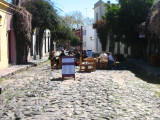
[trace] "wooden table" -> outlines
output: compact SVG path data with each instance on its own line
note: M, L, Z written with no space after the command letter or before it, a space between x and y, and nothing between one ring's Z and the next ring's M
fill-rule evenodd
M95 71L96 69L96 59L92 58L94 59L90 58L88 58L84 59L84 60L86 67L86 69L84 70L89 71ZM93 67L91 68L93 69L89 69L89 66Z

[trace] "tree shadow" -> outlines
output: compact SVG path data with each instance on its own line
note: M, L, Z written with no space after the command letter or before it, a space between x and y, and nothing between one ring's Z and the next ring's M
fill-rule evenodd
M52 81L63 81L61 77L57 78L54 78L50 80Z
M91 71L77 71L77 73L91 73ZM94 71L93 70L93 72L94 72Z
M128 70L135 74L135 76L143 80L144 81L145 81L149 83L156 84L160 84L160 76L155 75L155 74L150 72L150 73L143 69L138 66L135 65L126 61L120 63L127 68L128 68Z

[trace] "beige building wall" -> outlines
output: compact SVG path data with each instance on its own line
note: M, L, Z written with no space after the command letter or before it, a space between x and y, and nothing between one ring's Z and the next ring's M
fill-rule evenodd
M9 58L8 53L9 52L8 47L8 43L9 45L8 40L8 38L7 23L9 26L8 21L8 16L13 15L9 12L8 11L14 8L10 7L11 4L7 2L4 0L0 0L0 14L1 18L0 23L0 69L8 67L9 60L7 59Z
M0 14L2 17L0 25L0 69L3 68L8 67L8 49L7 45L8 46L7 36L6 32L7 34L7 14L5 13L7 13L3 7L5 7L1 5L3 4L0 4Z

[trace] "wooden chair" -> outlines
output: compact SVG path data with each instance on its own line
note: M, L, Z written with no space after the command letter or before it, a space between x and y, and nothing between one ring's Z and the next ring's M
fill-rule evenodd
M107 59L103 58L100 58L100 64L99 62L100 66L100 68L101 70L104 66L105 70L107 69L107 65L108 63Z
M99 70L100 66L100 57L96 57L96 68L98 68Z
M88 67L87 65L88 69L87 67L88 71L92 71L91 72L96 70L96 59L92 58L94 57L90 57L88 58L87 59L87 63Z
M63 58L59 57L59 67L61 70L62 66L62 59Z
M53 61L51 61L51 69L57 68L57 62Z
M80 69L79 71L86 71L87 67L87 64L83 63L82 61L82 57L80 57L79 65Z
M117 57L115 57L114 62L112 65L113 65L116 70L117 65L116 67Z

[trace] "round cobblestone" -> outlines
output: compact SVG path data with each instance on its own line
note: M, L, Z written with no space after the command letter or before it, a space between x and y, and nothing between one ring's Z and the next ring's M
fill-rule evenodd
M27 71L22 72L9 77L8 79L3 81L2 84L3 92L1 96L0 111L0 120L13 120L17 119L26 120L50 120L54 119L75 120L87 119L114 120L129 120L133 119L146 120L156 120L160 119L160 87L157 85L148 83L135 76L135 74L128 70L97 70L94 72L88 73L78 72L78 67L76 67L76 78L75 82L71 77L63 81L61 79L61 69L57 69L51 70L49 62L45 64L32 68Z

